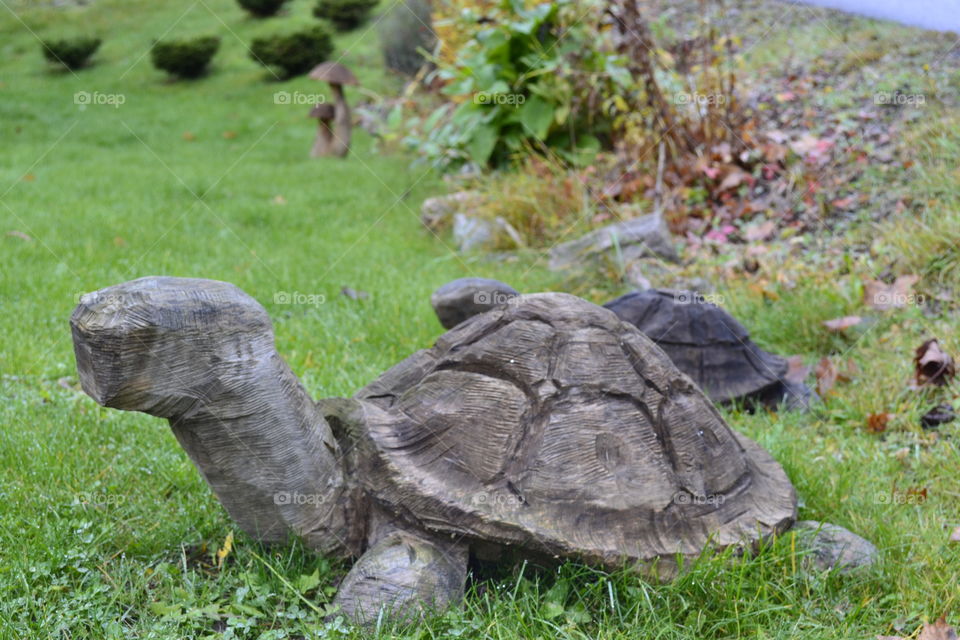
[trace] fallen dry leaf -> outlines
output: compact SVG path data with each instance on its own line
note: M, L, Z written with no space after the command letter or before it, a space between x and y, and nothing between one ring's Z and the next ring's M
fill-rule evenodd
M346 286L341 288L341 295L353 300L358 300L365 299L369 298L370 294L368 292L351 288Z
M231 130L227 130L222 133L222 137L225 139L233 139L237 137L237 133L236 132Z
M895 417L895 414L889 413L872 413L867 416L867 422L866 427L868 432L875 433L881 433L885 431L889 422Z
M839 382L847 382L853 379L859 372L859 368L855 362L851 359L847 360L841 368L828 358L823 356L814 369L814 371L817 381L817 392L822 398L826 394Z
M811 367L805 365L802 356L798 355L787 357L788 368L784 377L787 382L802 384L806 379L811 371Z
M222 547L216 552L217 564L217 568L222 568L224 560L232 551L234 537L232 532L229 532L225 539Z
M733 168L726 176L720 184L718 190L721 191L725 191L737 188L745 181L747 181L751 175L738 168Z
M946 622L945 617L941 616L934 624L925 624L917 640L958 640L957 634L953 627L949 626Z
M192 132L188 131L187 131L182 134L182 139L186 141L196 141L196 137Z
M786 159L789 150L786 146L774 142L770 142L762 146L762 153L767 162L775 163L782 162Z
M839 373L835 365L829 358L823 357L818 363L814 370L817 382L816 386L818 395L825 397L828 392L832 389L837 380Z
M828 330L835 332L841 332L862 322L863 318L859 316L846 316L840 318L824 321L823 324Z
M273 204L279 205L283 205L287 204L287 201L283 195L279 194L272 199Z
M772 236L776 230L775 222L768 220L758 225L749 227L744 234L745 239L749 242L767 240Z
M867 306L875 309L882 310L904 307L914 301L913 286L921 279L915 275L905 275L897 278L894 283L889 285L881 281L871 280L864 282L864 301Z
M952 357L941 349L938 340L934 338L926 341L917 348L914 361L915 365L915 379L918 386L929 384L940 386L948 384L955 374L955 366Z

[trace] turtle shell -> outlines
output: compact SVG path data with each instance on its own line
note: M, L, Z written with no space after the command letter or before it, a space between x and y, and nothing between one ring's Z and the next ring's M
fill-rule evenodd
M718 306L703 300L702 296L694 292L651 289L631 292L604 305L623 320L634 325L664 350L677 367L689 376L715 402L721 403L760 395L782 385L788 370L788 362L782 357L764 351L750 340L749 332L730 314Z
M505 306L473 317L441 337L433 348L420 351L392 368L356 395L363 414L352 421L351 474L375 503L402 520L425 529L471 540L517 546L521 550L612 566L699 554L709 543L727 547L787 528L795 519L796 493L781 467L759 446L729 428L703 393L642 333L607 310L565 293L523 295Z

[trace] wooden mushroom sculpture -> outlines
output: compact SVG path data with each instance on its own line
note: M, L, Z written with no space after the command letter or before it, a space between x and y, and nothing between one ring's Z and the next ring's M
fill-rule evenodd
M311 157L319 157L331 155L333 151L334 135L332 127L335 116L335 109L333 105L326 103L316 104L310 111L309 117L318 119L318 131L311 152Z
M325 62L314 68L308 76L313 79L328 82L335 96L332 134L333 140L328 155L344 157L348 154L351 137L351 114L344 95L343 85L358 85L357 79L351 71L338 62Z

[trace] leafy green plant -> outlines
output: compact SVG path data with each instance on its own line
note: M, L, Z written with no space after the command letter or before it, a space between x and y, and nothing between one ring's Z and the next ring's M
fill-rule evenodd
M307 73L316 65L327 60L333 51L333 43L328 29L320 24L304 30L255 39L251 44L251 57L264 66L279 69L283 77L291 77Z
M377 6L379 0L318 0L313 12L315 17L328 20L335 26L338 31L347 31L355 28L364 22L368 17L373 8Z
M431 8L427 0L406 0L392 8L379 24L379 37L385 63L388 68L407 75L414 75L428 62L423 53L432 49L437 39L431 26Z
M151 59L154 67L181 78L196 78L206 73L210 62L220 46L220 38L215 36L204 36L186 39L155 42L151 50Z
M276 15L289 0L237 0L238 4L249 13L256 17L262 18Z
M87 65L89 59L98 49L102 42L98 37L80 37L52 40L43 40L42 45L42 50L45 57L50 62L59 64L71 70L79 69Z
M449 101L422 121L407 141L427 158L448 166L471 162L479 166L504 164L513 155L530 150L554 150L567 160L576 161L584 151L590 156L609 141L610 121L599 108L603 98L629 82L629 76L617 53L607 49L598 34L602 13L601 3L592 0L588 3L560 0L526 8L521 1L506 3L486 14L481 28L459 52L452 63L441 62L436 76L446 83L442 91ZM477 22L477 17L465 12L462 20Z

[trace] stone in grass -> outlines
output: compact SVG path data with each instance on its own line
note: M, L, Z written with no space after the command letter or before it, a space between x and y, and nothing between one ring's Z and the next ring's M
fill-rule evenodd
M454 215L476 208L481 203L481 195L475 191L460 191L454 193L425 199L421 207L421 222L429 229L436 231L450 226Z
M809 554L805 557L811 566L821 571L836 570L842 573L848 573L874 564L879 554L877 549L872 543L840 526L811 520L797 522L793 527L797 534L798 547Z
M619 257L624 263L646 256L656 256L669 261L678 261L678 256L672 242L669 231L659 215L652 214L616 223L594 230L575 240L558 245L550 251L549 269L557 271L574 267L584 267L604 256L616 256L619 252Z
M463 253L480 250L493 250L506 244L516 246L523 246L523 241L516 229L501 217L490 220L461 213L455 213L453 221L453 237L458 250Z

